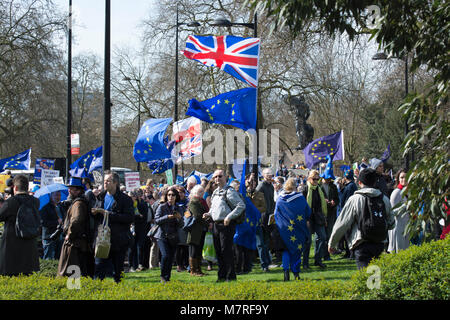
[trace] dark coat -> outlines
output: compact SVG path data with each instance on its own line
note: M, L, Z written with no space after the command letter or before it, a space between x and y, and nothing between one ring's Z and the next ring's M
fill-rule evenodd
M137 202L137 210L139 214L134 216L134 221L136 236L141 235L145 236L148 232L149 227L148 216L149 209L147 204L145 201L139 200Z
M3 205L0 209L0 222L4 221L4 231L0 240L0 275L17 275L21 273L26 274L30 274L40 270L39 265L38 239L25 240L17 237L15 231L15 225L17 213L20 205L17 199L19 198L31 200L38 211L40 203L38 199L26 194L18 194L5 201Z
M109 217L109 225L111 232L111 251L117 251L122 249L130 244L132 237L130 230L131 225L134 221L134 208L132 199L117 188L116 192L113 196L114 200ZM96 208L104 208L104 204L106 193L104 190L98 197L96 204ZM95 239L98 232L98 227L103 221L103 215L97 214L95 217Z
M324 186L322 183L321 187L324 194L325 198L329 200L329 201L334 200L335 204L334 206L331 206L331 204L327 204L327 216L331 215L336 216L337 207L339 204L339 193L337 187L334 183L333 184L332 182L328 184L329 188L328 191L328 195L325 191Z
M175 204L173 208L170 207L168 203L160 203L156 211L155 218L155 223L160 226L154 237L157 239L164 239L171 238L174 242L178 242L178 228L183 225L183 219L169 219L167 215L174 214L177 212L183 217L184 213L183 209Z
M187 240L187 244L200 245L202 236L203 233L207 230L208 224L203 218L203 214L209 211L208 205L204 199L192 198L189 203L188 207L189 211L194 217L195 221L190 232L188 232Z
M83 196L75 199L72 203L68 210L64 224L64 235L68 236L68 240L65 240L62 247L58 268L58 276L62 276L67 275L67 268L71 265L75 265L79 266L83 276L87 274L87 268L86 261L88 254L92 260L93 258L92 242L89 237L90 231L89 220L90 216L89 209L90 207L87 199Z
M261 218L263 226L263 228L267 228L269 219L269 216L274 213L275 206L274 195L274 188L272 184L265 181L263 181L258 184L256 191L262 192L264 194L264 198L266 203L266 210L265 212L261 212Z
M42 238L44 239L48 239L56 230L59 223L58 222L58 216L56 206L51 202L50 202L42 208L40 212L41 221L42 229Z
M354 192L358 190L358 188L355 183L356 182L351 181L345 185L342 191L342 194L340 200L340 205L341 211L345 205L345 204L350 197L351 196L355 193Z

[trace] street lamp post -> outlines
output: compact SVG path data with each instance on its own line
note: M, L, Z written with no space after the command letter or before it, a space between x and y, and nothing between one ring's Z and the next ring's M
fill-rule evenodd
M139 135L140 126L141 120L140 122L141 106L141 80L136 78L134 78L124 77L123 80L131 82L132 81L136 81L138 85L138 109L137 122L138 120L137 129L137 135ZM137 162L137 171L140 172L140 164L141 163Z
M183 25L185 25L189 27L197 27L201 24L195 21L194 21L187 23L179 22L178 4L177 2L176 13L176 27L175 50L175 86L174 109L174 122L178 122L178 67L179 61L178 54L179 56L178 47L178 39L179 27ZM178 174L178 166L176 162L175 161L174 167L175 177L175 181Z
M67 143L66 156L65 177L65 181L68 182L69 180L69 171L71 163L72 158L71 153L71 142L72 120L72 0L69 0L69 6L68 29L68 68L67 103Z
M409 92L408 83L408 58L407 54L406 54L404 59L398 58L397 59L403 60L405 64L404 74L405 94L405 98L407 97ZM388 60L389 58L384 52L380 52L375 54L372 58L372 60ZM408 119L405 119L404 127L404 131L405 137L407 136L409 131L408 124ZM406 154L405 159L405 166L406 170L409 170L409 156L410 155ZM412 152L411 156L413 160L414 158L414 154Z
M225 27L240 26L247 27L253 29L253 34L254 38L257 38L257 15L255 12L254 17L254 23L235 23L231 22L227 19L223 18L217 18L209 25L214 26ZM259 148L259 130L261 126L259 122L262 120L258 117L259 111L259 94L257 94L257 110L256 133L256 139L257 147L256 164L253 165L252 172L255 173L255 176L258 177L258 170Z
M111 47L110 42L111 20L111 0L105 0L105 36L104 59L104 108L103 131L103 159L102 164L103 172L110 169L111 165L110 153L111 147L111 109L110 86L110 49Z

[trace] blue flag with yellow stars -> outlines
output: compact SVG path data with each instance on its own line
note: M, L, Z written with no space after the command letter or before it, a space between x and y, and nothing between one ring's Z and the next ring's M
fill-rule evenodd
M70 169L69 172L72 177L76 177L83 178L87 177L93 180L92 170L93 171L97 169L102 168L103 156L103 150L102 146L97 148L90 151L83 155L78 159L70 165Z
M327 162L327 155L331 155L332 161L343 160L345 156L344 149L343 131L339 131L339 132L329 135L321 137L313 141L306 146L303 151L305 158L305 162L306 166L310 169L314 166L321 162Z
M174 163L172 159L163 159L161 160L153 160L148 162L147 165L149 169L153 170L152 173L152 174L156 174L163 173L168 170L174 167Z
M209 123L227 124L247 131L249 129L256 129L256 88L245 88L240 90L231 91L203 101L198 101L194 99L189 100L189 107L186 113L186 115L192 116Z
M251 199L247 196L247 192L245 184L245 177L247 162L246 160L242 173L241 178L240 189L239 191L243 198L246 206L245 212L246 218L244 222L236 226L236 229L234 237L234 243L241 246L254 250L256 250L256 229L259 222L261 218L261 214L254 204L252 203Z
M171 157L171 149L173 148L173 144L168 143L168 141L164 136L168 127L172 121L172 118L165 118L161 119L150 119L146 121L141 128L133 149L133 156L137 162L148 162L153 160L170 159Z
M277 200L274 213L275 218L275 222L279 230L280 235L291 257L291 265L298 266L300 265L304 245L309 234L306 222L309 218L311 214L311 210L305 198L302 193L294 192L288 194L283 191Z
M28 170L30 169L31 157L31 147L30 149L10 157L2 159L0 159L0 171L8 169L21 170Z

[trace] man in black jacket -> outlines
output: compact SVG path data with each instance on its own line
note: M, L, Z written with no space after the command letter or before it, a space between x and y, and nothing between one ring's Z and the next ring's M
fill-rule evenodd
M134 220L134 213L133 202L129 196L120 191L120 181L117 173L109 171L105 171L104 182L104 191L99 195L95 208L92 209L92 213L95 217L95 229L97 233L99 225L103 222L104 212L109 211L109 225L111 232L111 246L108 258L104 259L96 258L94 278L104 279L107 276L113 275L115 282L120 283L124 269L124 263L126 252L132 237L130 227Z

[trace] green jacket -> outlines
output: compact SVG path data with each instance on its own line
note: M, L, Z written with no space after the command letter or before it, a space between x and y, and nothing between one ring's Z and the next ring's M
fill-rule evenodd
M203 199L193 198L189 202L188 209L190 213L195 217L195 221L190 232L188 232L187 239L187 244L200 245L202 234L206 231L207 227L207 222L202 218L203 214L209 211L206 203Z

